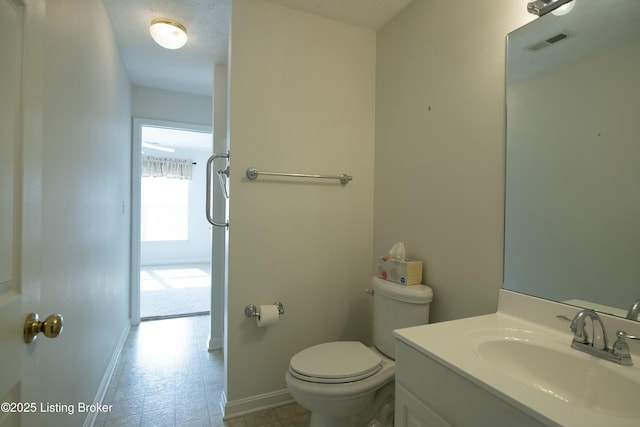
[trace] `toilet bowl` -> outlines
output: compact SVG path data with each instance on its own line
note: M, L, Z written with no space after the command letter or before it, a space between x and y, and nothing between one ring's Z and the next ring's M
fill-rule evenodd
M429 305L432 298L432 290L425 285L403 286L374 277L372 281L374 300L374 348L355 341L341 341L318 344L303 350L292 357L285 377L288 388L293 398L302 406L311 411L311 427L392 427L393 421L395 359L395 344L392 330L428 323Z
M331 377L321 376L317 378L300 373L293 367L298 367L293 359L286 376L286 382L290 392L298 403L311 411L311 427L333 426L338 427L350 427L364 425L373 420L384 404L393 405L393 392L388 396L389 400L374 407L376 392L389 384L393 385L395 370L395 361L385 356L374 348L369 348L358 342L337 342L318 345L302 351L295 356L308 356L305 352L322 353L333 356L325 361L335 361L338 366L334 372L338 372L342 367L340 354L349 355L356 353L366 359L362 365L351 364L352 371L344 370ZM336 345L346 344L350 346L341 347ZM351 353L341 353L349 350Z

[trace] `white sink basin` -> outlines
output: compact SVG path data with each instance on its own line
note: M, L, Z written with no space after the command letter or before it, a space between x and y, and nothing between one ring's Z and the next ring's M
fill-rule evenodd
M639 343L629 342L635 366L623 366L600 359L571 348L572 335L567 322L557 319L558 313L571 319L578 309L543 302L537 303L531 307L519 303L513 311L519 314L524 311L531 317L541 319L541 323L535 323L511 314L498 313L404 329L395 332L397 338L477 387L500 399L545 426L580 427L599 427L603 426L640 427L640 360ZM610 338L619 329L638 335L640 331L635 323L616 318L606 318L606 324ZM417 365L411 369L421 369Z
M501 333L477 331L475 339L471 340L474 344L476 354L487 364L501 373L525 385L562 401L569 405L618 416L634 418L640 418L640 406L637 402L640 395L640 383L628 378L631 368L617 365L611 362L599 360L570 348L570 343L558 343L553 340L530 332L514 330L505 330Z

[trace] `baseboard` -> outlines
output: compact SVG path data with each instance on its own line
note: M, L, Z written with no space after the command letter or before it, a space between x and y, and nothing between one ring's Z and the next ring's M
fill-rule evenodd
M210 335L209 340L208 350L211 351L215 350L222 349L223 345L223 338L221 337L211 337Z
M154 260L145 262L141 262L140 266L143 268L145 267L164 266L175 266L191 264L210 264L212 260L208 259L203 259L195 258L193 259L167 260Z
M131 322L128 321L122 331L104 375L97 392L93 404L98 405L102 405L108 389L109 385L114 373L129 332L131 327ZM82 427L90 427L94 425L99 412L89 411Z
M287 389L273 392L257 395L242 399L227 402L226 395L223 391L220 402L224 421L245 415L294 403L294 400Z

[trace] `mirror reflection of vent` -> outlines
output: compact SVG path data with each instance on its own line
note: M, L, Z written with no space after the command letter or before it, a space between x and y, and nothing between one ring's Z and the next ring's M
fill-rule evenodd
M563 40L569 36L565 35L567 34L561 33L542 41L537 43L533 45L528 47L529 50L536 51L542 49L560 41Z

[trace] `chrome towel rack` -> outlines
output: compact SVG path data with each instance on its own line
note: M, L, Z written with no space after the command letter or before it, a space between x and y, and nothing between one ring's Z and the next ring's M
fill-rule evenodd
M255 180L259 175L272 176L280 176L300 178L310 178L331 179L335 179L339 180L341 184L345 185L350 182L353 178L352 176L345 174L337 175L323 175L311 174L293 173L275 172L259 171L255 168L251 167L247 169L246 174L247 178L251 180Z

